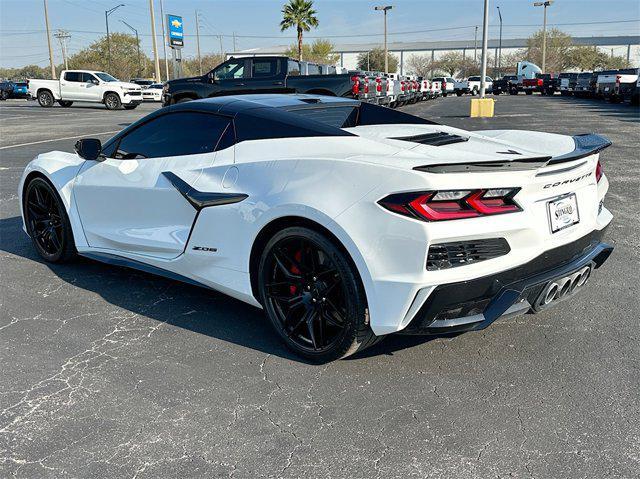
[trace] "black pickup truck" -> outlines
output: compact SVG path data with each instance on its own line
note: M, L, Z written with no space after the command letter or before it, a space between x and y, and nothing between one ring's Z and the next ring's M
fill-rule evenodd
M235 94L276 93L306 93L345 97L352 96L352 80L350 74L322 74L319 65L304 63L287 57L275 56L273 57L252 57L232 58L222 63L203 76L171 80L165 84L163 94L163 106L196 99Z

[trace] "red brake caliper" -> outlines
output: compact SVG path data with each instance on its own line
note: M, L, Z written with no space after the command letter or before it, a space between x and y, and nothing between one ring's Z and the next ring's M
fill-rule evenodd
M301 260L302 255L302 251L298 250L294 255L294 259L298 262L302 261ZM295 266L297 265L292 265L290 271L293 274L299 275L302 272ZM297 290L297 286L294 285L290 285L290 293L292 296L296 294Z

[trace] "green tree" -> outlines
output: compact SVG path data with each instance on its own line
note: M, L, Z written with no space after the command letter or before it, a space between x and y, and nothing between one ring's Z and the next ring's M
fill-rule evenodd
M37 65L28 65L20 68L0 68L0 78L5 78L15 80L21 80L29 78L40 79L49 79L51 75L50 68L49 66L45 67L41 67ZM62 65L56 66L56 72L58 73L63 69Z
M290 28L296 28L297 32L298 56L298 60L302 60L303 46L303 31L308 31L313 27L317 27L319 23L316 17L316 12L313 8L313 0L290 0L289 3L284 5L282 10L283 18L280 24L281 32Z
M225 61L225 56L218 54L206 54L201 57L202 63L202 71L206 73L210 71L221 63ZM199 76L199 62L196 56L192 58L183 59L182 64L183 76L187 77L194 76Z
M385 63L385 53L383 48L378 47L366 52L360 53L357 58L357 68L361 70L376 71L384 71ZM397 71L399 62L397 57L392 54L388 54L388 63L389 73Z
M148 56L141 50L140 55L140 61L138 61L138 47L135 36L123 33L111 33L110 37L111 51L111 69L107 72L119 79L126 80L135 77L152 77L154 72L152 63ZM108 71L108 52L106 35L95 41L86 48L73 55L69 59L69 67L75 69L103 70Z
M546 48L546 68L547 72L560 72L565 71L572 66L571 53L574 47L571 36L555 28L547 31ZM543 36L542 29L527 39L527 46L524 51L524 60L532 62L538 65L542 65L542 42Z
M317 39L311 45L303 44L302 49L302 56L307 61L326 64L336 64L339 60L340 56L334 50L334 46L329 40ZM293 43L283 54L293 58L298 56L297 45Z

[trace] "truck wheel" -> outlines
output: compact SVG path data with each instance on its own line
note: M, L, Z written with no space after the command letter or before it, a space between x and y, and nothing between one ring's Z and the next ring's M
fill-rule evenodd
M7 100L9 96L9 93L6 91L1 91L0 94L0 100L3 101Z
M525 91L526 95L532 95L533 91L529 90L527 90Z
M115 110L120 108L121 107L121 103L120 99L117 94L113 93L108 93L104 98L104 103L107 109L111 110Z
M514 88L513 88L509 90L509 94L512 95L518 95L518 90Z
M38 103L43 107L48 108L53 106L54 102L54 98L52 94L52 93L47 90L44 90L38 93Z
M70 107L73 103L74 102L70 101L60 100L58 103L63 107Z
M127 110L133 110L137 108L138 104L127 104L129 105L124 105L124 109Z
M447 97L448 93L444 92L442 94L443 97Z
M474 96L476 96L478 93L478 89L474 87L471 91L471 95Z

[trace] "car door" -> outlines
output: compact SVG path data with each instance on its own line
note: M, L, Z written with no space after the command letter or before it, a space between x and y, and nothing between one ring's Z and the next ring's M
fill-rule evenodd
M102 100L102 93L103 89L100 85L100 81L97 77L90 73L82 73L82 80L84 85L83 98L87 101L91 101L93 102Z
M250 59L250 78L246 80L246 88L249 93L273 93L282 92L285 88L285 78L286 68L280 58L266 58L254 57Z
M83 74L79 72L67 71L60 81L61 91L61 96L62 100L79 101L83 99L84 87L82 76Z
M213 77L212 82L216 84L220 90L220 94L237 94L248 93L247 84L246 80L249 76L250 60L246 58L230 59L212 71Z
M167 259L175 258L183 252L197 211L175 186L175 178L195 188L203 168L211 166L215 160L217 146L224 133L233 135L230 118L204 112L181 111L162 114L128 132L111 144L107 144L103 152L108 157L98 161L85 161L74 183L74 196L86 239L90 247ZM224 136L225 144L229 145L228 136Z

